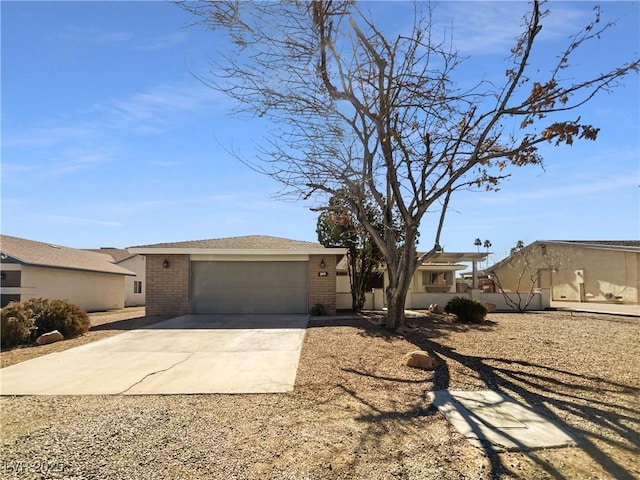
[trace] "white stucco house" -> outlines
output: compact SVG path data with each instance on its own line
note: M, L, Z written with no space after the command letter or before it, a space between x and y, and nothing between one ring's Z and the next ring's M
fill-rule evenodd
M0 289L2 306L12 301L21 301L33 298L67 299L89 312L124 308L125 304L125 282L128 277L135 277L135 273L115 263L110 255L55 245L0 234Z
M136 276L129 276L125 277L125 285L124 289L125 301L125 307L144 306L146 301L146 260L143 255L133 254L126 249L122 249L106 247L88 250L98 253L107 254L113 258L113 263L133 272Z
M471 296L472 289L467 289L466 284L456 281L456 272L468 269L470 265L475 277L478 263L486 260L488 253L462 252L439 252L419 266L413 277L406 299L405 308L410 309L425 309L434 303L445 305L452 297L461 295ZM342 260L338 265L337 300L339 310L347 310L351 308L352 302L346 260ZM383 268L383 274L377 286L373 288L366 295L365 309L383 309L386 305L386 299L385 290L389 283L387 272Z

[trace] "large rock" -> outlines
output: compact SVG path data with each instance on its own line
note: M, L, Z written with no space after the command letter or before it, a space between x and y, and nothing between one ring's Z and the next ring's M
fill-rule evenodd
M37 345L44 345L64 340L63 335L57 330L52 331L39 336L36 340Z
M403 364L409 367L417 368L427 370L435 370L437 363L436 359L431 356L428 352L422 351L414 351L406 354L403 358Z
M428 309L430 313L438 314L442 314L445 312L444 311L443 307L438 304L434 304L436 303L432 304L431 304Z

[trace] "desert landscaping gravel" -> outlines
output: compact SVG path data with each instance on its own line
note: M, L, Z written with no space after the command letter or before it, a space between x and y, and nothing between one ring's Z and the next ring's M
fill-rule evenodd
M462 479L523 478L610 479L640 478L640 318L567 312L540 312L524 314L493 313L483 325L460 324L440 315L411 319L405 335L388 333L368 318L312 318L307 330L294 391L286 394L232 395L1 397L0 478L42 479L49 478L84 479ZM579 446L523 452L494 452L473 447L431 406L427 394L434 389L499 390L535 408L539 413L564 424ZM0 354L4 366L157 321L132 310L92 316L95 326L86 336L52 345L9 350ZM427 350L440 360L435 373L401 366L403 354L419 349Z

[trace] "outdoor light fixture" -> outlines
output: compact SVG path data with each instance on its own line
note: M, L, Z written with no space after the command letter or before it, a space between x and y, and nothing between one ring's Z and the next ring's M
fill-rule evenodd
M320 263L320 268L324 269L325 267L325 263L323 258Z
M168 259L165 259L162 265L164 269L165 268L169 268L169 263Z

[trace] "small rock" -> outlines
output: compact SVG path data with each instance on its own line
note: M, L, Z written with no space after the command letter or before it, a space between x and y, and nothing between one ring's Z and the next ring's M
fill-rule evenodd
M484 302L479 302L487 309L487 313L492 313L496 311L496 304L492 303Z
M445 312L444 311L443 307L438 304L434 304L436 303L430 305L428 310L429 310L430 313L438 314L442 314Z
M39 336L36 340L37 345L44 345L64 340L63 335L57 330L52 331Z
M429 353L424 351L414 351L406 354L403 358L403 364L410 367L422 369L427 370L433 370L437 367L437 362L435 358L431 357Z

